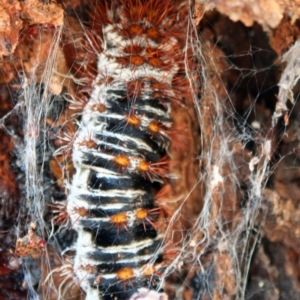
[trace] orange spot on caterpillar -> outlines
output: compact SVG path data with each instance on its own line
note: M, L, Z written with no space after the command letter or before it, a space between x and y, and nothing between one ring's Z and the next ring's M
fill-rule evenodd
M137 170L143 172L144 174L144 178L148 177L151 182L153 182L153 180L151 174L151 162L146 161L142 160L144 161L140 161L137 167Z
M153 81L151 85L153 89L160 90L161 90L161 89L166 87L164 83L159 82L155 80L156 81ZM169 86L168 84L168 88L170 88Z
M130 113L126 115L127 124L137 127L139 127L141 123L141 118L136 116L135 113L135 109L133 106L132 109Z
M124 281L124 290L126 290L126 281L129 282L132 287L133 287L132 281L131 280L134 276L134 272L132 268L123 268L116 272L116 274L117 276L120 281Z
M131 64L132 65L135 67L138 67L144 64L146 60L143 56L139 55L139 54L141 51L139 46L137 46L138 48L134 50L135 49L130 50L130 47L135 47L133 46L128 46L124 49L130 53L126 56L118 57L115 58L116 60L120 65L127 66Z
M85 139L81 139L83 140L79 141L79 146L81 147L85 147L90 149L95 148L97 147L97 143L93 140L92 135L93 134L89 133L87 138Z
M89 214L87 209L83 207L77 207L73 208L73 210L74 212L71 214L76 214L78 215L74 222L73 223L71 227L71 229L80 218L88 216L88 214Z
M159 268L161 268L161 266L156 264L157 265L154 265L150 263L149 263L145 265L144 265L141 271L143 276L148 277L151 282L151 283L155 284L155 279L154 275L158 276L156 277L160 277L162 276L162 272L159 271ZM147 299L149 298L144 298Z
M144 64L144 58L142 56L138 55L134 55L130 57L130 60L131 64L132 64L136 66L142 66L140 65Z
M91 107L91 108L93 111L97 111L97 112L101 113L105 112L107 108L106 107L103 103L98 103L100 104L93 104Z
M154 28L148 28L146 32L147 37L153 40L157 40L160 36L160 34L158 30Z
M155 230L156 228L156 224L155 226L154 221L151 217L151 215L155 215L160 214L161 210L159 207L157 207L150 210L143 208L137 209L136 214L136 219L143 222L144 231L146 231L146 229L145 220L149 222Z
M148 129L153 133L159 133L160 129L162 125L159 121L151 121L148 125Z
M53 224L56 225L67 225L70 219L68 214L67 207L65 202L56 202L52 203L47 203L46 205L52 208L52 214L53 212L54 216L52 219ZM73 210L75 211L71 214L77 214L78 216L72 225L71 229L80 217L84 217L88 215L88 211L86 208L82 207L75 207Z
M115 164L117 164L119 168L118 170L119 172L121 168L125 173L127 167L130 165L130 159L126 156L124 154L120 154L122 155L115 156L113 160L114 160Z
M129 124L137 127L140 126L141 120L140 118L139 118L134 115L129 115L125 118L127 119L127 123Z
M74 208L74 211L78 214L79 214L80 217L83 217L88 215L88 211L87 209L83 207L78 207L80 208Z
M164 177L168 174L170 160L169 160L168 156L166 156L162 158L162 159L155 163L149 162L144 160L140 161L137 167L137 170L142 172L144 173L144 177L148 177L150 181L153 181L152 176L159 176Z
M162 68L164 64L163 64L162 60L158 58L153 57L148 59L148 64L155 68Z
M123 268L121 269L116 273L118 278L121 280L127 280L133 277L134 277L134 272L132 268Z
M131 35L141 35L143 32L143 27L137 24L132 24L134 25L129 26L128 30Z
M146 50L147 54L146 55L148 64L155 68L160 68L164 70L168 70L172 69L173 66L170 62L169 64L170 57L174 58L174 53L176 53L176 50L173 49L168 51L167 52L161 49L157 48L147 47Z
M128 217L127 217L126 213L121 212L121 213L116 214L110 217L111 222L117 227L118 235L119 233L120 226L126 230L127 232L128 230L128 229L126 225L127 221L128 221Z
M141 220L145 219L148 215L148 210L143 208L139 209L136 211L136 218L140 220Z
M127 217L126 213L120 213L116 214L112 216L111 217L111 221L115 224L119 224L127 222Z
M140 161L140 162L137 168L138 168L138 170L145 172L149 171L149 170L151 166L151 162L150 162L143 160L144 161Z

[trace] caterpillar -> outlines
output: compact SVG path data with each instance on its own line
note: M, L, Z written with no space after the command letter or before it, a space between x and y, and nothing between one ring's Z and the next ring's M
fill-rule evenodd
M164 210L160 202L161 196L168 197L167 191L174 181L172 177L172 158L169 152L170 144L176 147L182 147L172 123L172 106L179 106L191 99L189 84L186 74L186 64L191 62L189 49L186 44L186 31L188 19L188 2L168 0L164 1L122 0L120 1L102 1L93 6L93 13L89 22L91 28L86 35L88 52L77 70L84 85L78 96L78 106L84 104L78 131L74 140L72 159L76 171L69 189L66 207L73 228L78 234L74 247L75 253L73 267L78 282L86 294L86 299L139 299L146 295L145 288L151 291L161 291L164 284L161 275L165 267L165 255L163 245L165 237Z

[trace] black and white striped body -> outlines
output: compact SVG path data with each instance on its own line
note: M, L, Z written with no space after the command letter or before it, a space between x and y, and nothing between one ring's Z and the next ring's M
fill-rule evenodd
M170 116L172 92L172 80L178 71L178 67L171 57L165 58L164 64L169 68L157 68L148 64L146 60L142 65L121 64L117 58L125 58L130 61L130 54L123 52L123 48L138 44L141 49L140 57L146 57L146 48L169 50L177 46L177 39L171 36L160 43L142 34L132 39L128 39L119 33L128 20L123 19L121 24L103 26L102 52L98 56L98 75L95 79L91 96L82 114L82 118L73 148L73 162L76 169L67 202L67 208L73 227L79 235L75 245L74 271L81 286L86 293L86 299L127 299L141 287L145 287L151 290L159 290L161 286L158 273L161 267L163 234L155 229L151 221L136 219L138 209L152 210L156 208L155 195L161 190L169 175L163 176L159 172L150 174L139 170L139 164L144 161L154 164L168 156L167 151L169 143L168 131L172 125ZM163 83L170 88L163 91L164 98L158 97L155 82ZM151 123L159 124L165 130L155 133L148 128ZM117 214L126 215L126 222L118 224L112 221ZM130 162L125 166L120 166L116 161L116 157L126 157ZM152 26L145 20L137 20L137 24L146 30ZM128 90L128 85L139 82L136 93ZM122 270L133 272L130 279L122 277ZM140 124L132 124L128 120L130 116L140 119ZM78 213L79 208L85 210L85 214ZM90 140L94 142L93 146L85 142Z

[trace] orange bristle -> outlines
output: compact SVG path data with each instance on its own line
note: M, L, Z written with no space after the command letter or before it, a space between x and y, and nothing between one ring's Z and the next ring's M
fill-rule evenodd
M54 217L52 219L53 224L56 225L66 225L69 221L69 216L67 212L66 203L64 202L57 202L53 203L46 203L47 206L51 207L51 211L54 215Z

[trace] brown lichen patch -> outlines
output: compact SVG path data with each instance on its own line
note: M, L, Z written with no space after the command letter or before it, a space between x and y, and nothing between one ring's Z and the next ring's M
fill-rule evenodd
M281 0L277 2L285 9L285 10L288 15L291 16L291 23L294 24L295 20L300 18L300 1L298 0Z
M265 28L276 28L282 20L284 14L287 14L291 19L291 25L293 25L296 20L299 19L300 13L300 0L282 0L278 1L274 0L237 0L213 0L212 2L215 6L218 11L228 16L231 20L235 21L239 21L243 22L247 26L252 26L256 22L263 26Z
M20 18L20 13L21 7L19 2L15 0L11 1L5 0L1 3L0 10L0 58L5 55L9 55L14 52L18 41L20 31L22 27L23 22Z
M224 299L223 296L227 297L234 296L237 291L237 279L235 275L234 263L232 259L229 254L225 252L226 253L219 253L214 255L215 277L216 275L215 282L214 299Z
M263 227L265 234L271 242L280 242L293 249L300 254L300 208L299 210L300 202L300 195L299 197L300 190L295 181L297 177L299 181L300 174L298 170L300 166L299 161L294 155L282 160L278 167L279 168L275 175L274 182L277 193L268 189L265 192L264 198L269 208L265 223ZM298 165L294 165L296 161Z
M63 26L63 9L56 4L53 3L45 4L41 1L37 0L28 0L19 2L15 0L11 1L4 0L0 8L0 57L11 55L15 50L19 41L20 32L24 22L28 25L33 24L52 24L54 27Z
M233 21L239 21L243 22L247 26L252 26L254 22L258 22L260 24L264 26L268 26L274 28L279 24L283 16L284 9L279 5L278 1L274 0L228 0L213 0L212 2L214 3L218 11L228 16Z
M280 23L272 32L270 38L270 43L271 47L275 50L278 55L282 54L282 53L290 47L293 43L299 39L300 35L299 21L296 21L293 25L290 18L289 18L286 14Z
M27 0L20 2L22 11L21 13L23 19L29 20L29 24L51 24L55 27L62 26L63 24L63 17L64 13L63 9L54 3L48 3L44 4L42 1L36 0Z
M205 11L209 10L213 8L213 4L210 2L208 2L206 3L201 0L196 0L195 3L195 4L192 8L192 17L194 25L196 25L197 26L200 22L204 15Z

